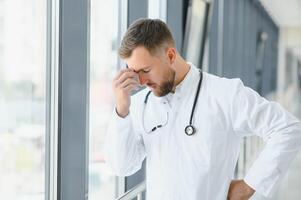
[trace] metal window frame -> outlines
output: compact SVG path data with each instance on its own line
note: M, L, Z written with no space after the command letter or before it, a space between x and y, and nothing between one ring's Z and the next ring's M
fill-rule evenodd
M60 43L59 50L59 74L58 119L58 175L57 200L77 200L88 199L88 168L89 122L89 40L89 28L90 2L85 0L60 0L60 14L59 19L60 23L59 38Z
M118 44L120 44L123 36L127 29L128 25L128 7L129 5L128 0L119 0L118 3L118 9L119 13L118 22ZM126 178L124 177L117 177L116 175L115 180L115 197L117 197L123 195L126 191ZM124 61L119 58L118 57L117 66L117 70L122 68L125 64Z
M89 120L89 53L90 1L82 0L47 0L47 73L46 116L46 169L45 190L46 192L45 199L50 200L67 200L88 199L88 160L89 156L88 152Z
M185 2L182 0L167 0L167 1L164 5L163 4L161 9L165 9L166 22L171 31L175 41L177 50L180 54L184 53L182 51L183 40L184 34L184 29L183 27L186 22L185 20L184 22L184 15L186 14L183 10L187 8Z
M222 76L223 74L223 57L224 51L223 53L224 43L224 0L220 0L218 4L218 25L217 32L218 30L217 45L217 75Z
M46 123L45 150L45 200L55 200L57 197L57 169L58 147L58 68L59 38L59 4L58 0L47 0L47 28L46 63Z
M185 31L183 41L182 50L183 56L187 59L193 59L191 60L187 60L193 62L194 59L195 63L194 64L206 71L208 71L208 66L204 67L204 60L206 61L206 65L207 65L208 61L208 46L209 41L208 36L210 28L211 23L212 7L213 2L208 0L199 0L199 3L203 3L204 8L203 8L202 12L203 14L201 18L195 18L193 15L193 11L195 8L197 1L198 0L189 0L187 11L187 16L185 25ZM198 49L197 56L198 57L189 54L191 54L191 48L190 46L196 42L191 39L191 34L194 33L193 27L191 26L196 26L194 21L196 21L200 24L201 28L201 32L200 33L201 35L199 43L200 49Z

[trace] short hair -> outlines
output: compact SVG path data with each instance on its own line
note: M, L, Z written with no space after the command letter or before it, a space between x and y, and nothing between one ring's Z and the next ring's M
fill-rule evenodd
M150 19L140 18L132 23L127 30L122 40L118 53L121 58L127 58L131 56L133 50L137 47L142 46L146 48L152 56L156 53L159 48L170 46L175 47L175 43L172 35L167 25L162 21L158 19Z

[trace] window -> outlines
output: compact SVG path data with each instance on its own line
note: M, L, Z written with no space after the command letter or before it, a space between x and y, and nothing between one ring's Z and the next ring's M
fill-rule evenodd
M37 1L31 0L27 1L17 0L0 0L0 122L0 193L2 199L11 200L41 200L45 198L45 120L46 66L46 1Z
M112 81L117 69L117 49L118 27L118 0L109 1L101 0L91 0L90 45L90 113L89 158L89 199L93 200L100 199L115 199L115 177L105 173L103 155L102 150L108 123L111 117L113 109L113 104Z
M190 4L188 9L185 34L183 52L185 55L185 59L193 63L197 66L202 66L203 63L201 63L203 58L205 43L206 31L205 33L206 29L209 11L209 4L204 1L198 0L193 0Z

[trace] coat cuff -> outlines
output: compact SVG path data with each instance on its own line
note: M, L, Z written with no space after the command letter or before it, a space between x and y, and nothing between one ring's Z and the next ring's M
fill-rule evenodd
M269 166L265 165L262 159L264 156L258 158L248 172L244 179L245 182L258 193L263 196L267 198L271 198L277 188L277 184L279 183L282 176L284 175L278 167L279 166Z
M119 115L116 108L114 108L115 112L113 112L113 121L115 121L115 125L118 131L119 130L123 130L123 128L128 128L128 126L130 122L130 113L128 113L128 115L124 117L119 116Z

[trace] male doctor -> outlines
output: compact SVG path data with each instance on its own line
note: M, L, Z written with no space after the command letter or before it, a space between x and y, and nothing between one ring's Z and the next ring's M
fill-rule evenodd
M287 171L290 163L296 155L301 145L301 123L277 103L268 101L248 87L244 86L240 79L231 79L221 78L201 71L191 63L186 62L177 52L174 40L166 24L160 20L144 19L139 19L129 27L122 41L119 51L119 56L129 65L127 69L120 70L114 79L113 84L116 105L108 131L105 148L105 158L112 171L119 176L129 176L139 170L144 159L147 158L146 169L147 200L247 200L256 192L268 198L272 195L280 181ZM243 180L232 180L239 153L240 143L244 136L257 135L265 140L266 144L264 149L247 173ZM140 84L148 87L132 96L130 95Z

